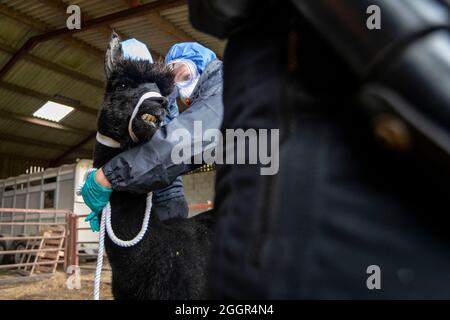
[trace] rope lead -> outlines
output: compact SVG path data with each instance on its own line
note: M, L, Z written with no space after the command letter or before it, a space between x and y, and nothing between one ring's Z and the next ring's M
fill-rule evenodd
M144 237L148 229L152 206L152 194L151 192L147 194L146 203L146 207L142 226L140 231L133 239L125 241L118 238L113 231L111 221L111 205L109 201L102 212L99 236L99 243L96 266L94 284L94 300L100 300L101 274L103 265L105 230L112 242L121 247L132 247L139 243ZM86 175L87 176L94 169L90 169ZM78 188L81 190L82 187Z

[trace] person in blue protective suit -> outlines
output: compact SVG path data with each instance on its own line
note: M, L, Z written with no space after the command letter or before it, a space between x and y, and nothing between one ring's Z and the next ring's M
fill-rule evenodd
M153 192L154 206L159 202L177 204L172 199L179 197L180 203L184 201L182 182L180 176L194 169L200 165L188 164L177 164L172 161L171 156L172 151L179 141L172 133L178 129L184 129L190 132L194 133L194 121L201 121L203 130L220 128L223 116L222 89L223 78L222 71L222 63L211 50L195 42L187 42L174 45L169 51L164 62L172 66L175 74L175 88L169 99L169 114L166 120L166 124L157 131L150 141L125 152L115 157L103 167L89 175L81 191L85 203L96 213L90 216L91 225L98 226L99 214L107 203L112 190L142 193ZM203 141L203 137L191 134L192 159L205 151L206 146L211 147L211 140ZM168 206L159 219L171 218L179 212L183 212L183 216L187 216L187 206L181 205L176 207ZM188 109L182 113L178 114L177 98Z

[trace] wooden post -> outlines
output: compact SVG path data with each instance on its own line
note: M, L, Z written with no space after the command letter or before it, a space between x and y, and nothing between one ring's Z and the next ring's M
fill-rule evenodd
M78 216L75 214L70 214L70 235L69 262L69 266L74 265L78 266L79 265L78 254L77 241L78 243Z

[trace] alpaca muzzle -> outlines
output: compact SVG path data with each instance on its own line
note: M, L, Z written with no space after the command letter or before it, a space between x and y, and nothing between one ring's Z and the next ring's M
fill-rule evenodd
M139 143L140 141L136 134L134 132L132 123L138 113L140 108L144 102L145 100L153 98L165 98L158 92L154 91L150 91L142 95L134 109L129 121L128 127L128 131L131 138L134 143ZM142 119L148 121L152 120L152 117L155 118L153 115L149 115L148 114L144 115L146 119Z
M139 139L133 130L133 122L137 115L141 106L147 99L155 98L162 99L166 99L158 92L154 91L150 91L142 95L139 100L134 109L129 121L128 126L128 130L130 137L134 143L138 144L140 141ZM107 147L116 149L121 148L121 144L117 141L109 137L104 135L97 131L96 138L97 142ZM155 116L146 113L142 116L142 120L143 120L147 123L151 122L156 128L156 122L157 120Z

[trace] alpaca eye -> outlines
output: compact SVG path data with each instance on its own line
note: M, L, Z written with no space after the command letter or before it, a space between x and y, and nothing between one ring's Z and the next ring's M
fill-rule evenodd
M123 83L121 85L120 83L117 87L117 90L123 90L127 88L127 85Z

